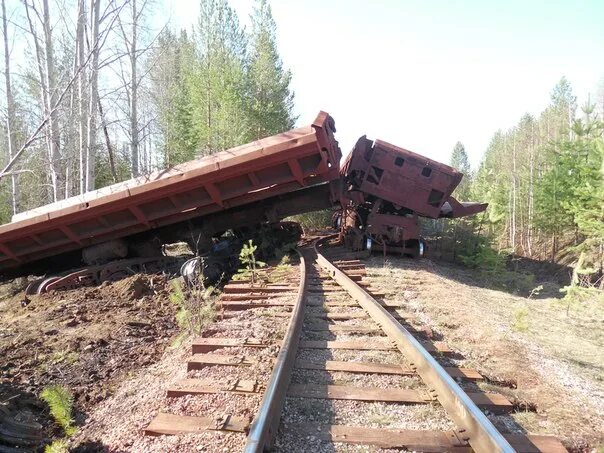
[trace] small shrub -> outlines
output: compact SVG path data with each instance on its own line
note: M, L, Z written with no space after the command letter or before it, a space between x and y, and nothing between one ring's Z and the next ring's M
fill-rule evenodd
M472 269L476 269L476 276L485 283L490 286L501 289L513 290L523 294L529 294L535 286L535 282L534 275L513 271L507 270L507 261L508 255L504 252L498 252L491 247L487 240L483 240L477 246L471 254L459 256L462 263Z
M177 322L183 333L179 338L179 343L189 335L199 335L207 325L213 322L216 315L216 311L214 303L217 293L213 287L203 288L194 288L183 290L182 279L175 279L170 282L171 291L169 295L170 301L179 307L175 317Z
M244 267L237 270L238 275L245 279L250 279L253 286L258 280L260 274L259 269L265 267L266 263L256 259L254 254L257 250L257 246L253 244L253 240L249 240L247 244L244 244L240 252L239 260Z
M268 276L268 283L277 283L281 282L286 279L286 277L290 274L292 270L292 266L290 263L290 259L288 255L284 255L281 259L279 264L272 270Z
M72 411L73 407L73 397L68 389L61 385L56 384L45 387L39 397L48 404L52 415L56 422L63 430L66 436L70 436L74 434L76 429L73 425Z
M522 332L526 332L529 328L528 314L529 314L527 307L523 307L518 309L514 313L514 321L512 325L514 330Z

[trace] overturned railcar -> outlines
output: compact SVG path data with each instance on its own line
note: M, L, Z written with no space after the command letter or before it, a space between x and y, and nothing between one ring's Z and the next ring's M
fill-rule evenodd
M463 174L451 167L381 140L372 141L363 136L358 141L342 166L341 173L342 182L340 200L342 210L338 219L345 241L355 250L370 248L421 256L425 248L419 234L418 217L438 218L443 217L460 217L484 211L488 205L484 203L460 203L451 194L462 180Z
M235 223L246 223L278 220L286 215L331 205L332 189L322 186L339 178L340 149L334 137L335 122L326 112L320 112L312 124L179 165L169 169L120 183L18 214L11 223L0 226L0 273L5 275L37 270L46 271L81 263L81 250L96 246L93 255L97 258L106 251L97 244L107 244L116 239L127 238L128 249L135 243L161 243L172 239L207 238L221 228L236 227ZM289 203L296 209L286 208Z
M71 271L41 281L36 290L47 288L67 288L82 282L96 283L124 272L118 261L102 266L112 259L119 259L129 268L154 266L150 257L159 257L155 265L162 266L161 245L184 240L197 252L212 250L219 235L228 230L241 232L240 239L253 232L256 225L273 224L291 215L333 207L339 209L343 236L353 249L378 248L421 256L422 244L418 229L417 217L457 217L476 213L486 209L486 204L459 203L450 195L464 176L453 168L379 140L374 142L362 136L340 170L341 151L334 136L336 124L329 114L321 111L312 124L185 163L172 168L110 186L16 215L11 223L0 226L0 276L5 278L26 273ZM83 264L89 265L88 270L72 270Z

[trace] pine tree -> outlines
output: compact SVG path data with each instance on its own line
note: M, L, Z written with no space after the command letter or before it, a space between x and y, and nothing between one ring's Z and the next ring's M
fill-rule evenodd
M203 155L226 149L249 141L251 137L251 129L246 111L245 64L247 43L245 33L241 28L236 14L226 0L202 0L195 38L197 49L197 65L187 76L192 107L192 117L200 147L199 152Z
M294 96L289 87L291 80L291 72L284 69L277 50L276 39L276 26L268 0L258 0L251 17L252 21L251 54L249 72L249 78L251 97L251 115L253 123L253 133L255 138L259 138L272 135L292 128L295 121L293 114L293 102Z
M461 142L457 142L452 152L450 160L450 165L465 175L456 189L455 192L455 196L461 200L468 200L470 196L470 191L472 176L470 163L464 146Z
M194 44L184 29L178 37L169 30L165 30L158 38L156 49L150 59L150 76L153 89L151 96L159 121L163 153L163 166L169 166L193 159L198 151L200 140L195 131L189 80L196 64Z

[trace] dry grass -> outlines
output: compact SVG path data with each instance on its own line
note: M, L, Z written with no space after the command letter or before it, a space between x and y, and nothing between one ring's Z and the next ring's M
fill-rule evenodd
M514 420L529 433L557 435L572 450L596 449L604 443L604 303L602 297L568 303L562 299L533 295L527 298L479 286L483 283L475 280L471 272L463 268L435 263L429 260L413 260L390 257L384 266L383 258L370 258L367 266L373 283L386 293L389 300L404 302L408 308L414 310L420 319L443 335L449 346L459 351L465 358L459 364L474 368L494 380L517 381L517 389L512 389L489 385L485 386L505 394L515 401L536 404L537 412L520 411L513 415ZM543 282L551 287L552 282Z

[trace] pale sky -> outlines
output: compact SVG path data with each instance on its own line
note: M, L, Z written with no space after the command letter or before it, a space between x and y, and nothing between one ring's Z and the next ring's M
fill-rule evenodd
M293 73L292 85L299 125L310 124L319 110L325 110L335 118L338 138L345 155L361 135L382 139L446 163L457 140L463 142L473 164L477 165L496 129L513 127L525 112L537 115L548 105L551 90L563 75L569 79L581 104L591 92L593 96L604 77L604 0L581 1L485 0L458 1L412 0L355 1L351 0L273 0L271 4L278 29L278 45L284 63ZM163 0L162 16L171 18L173 27L190 29L197 19L199 5L197 1ZM229 0L244 24L248 24L253 2L249 0Z

